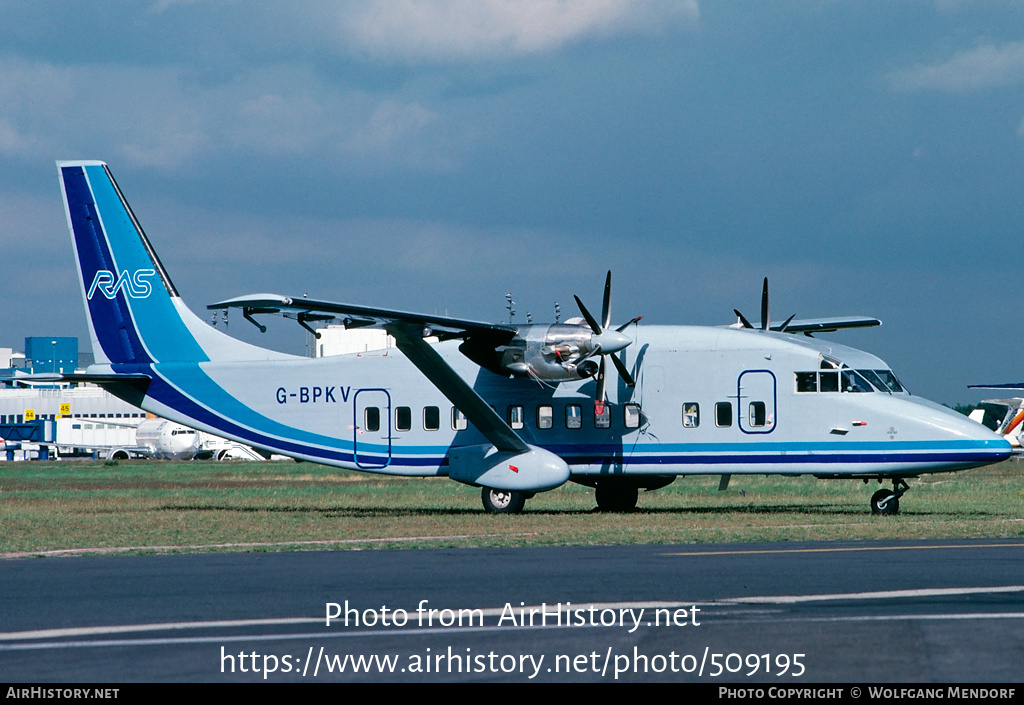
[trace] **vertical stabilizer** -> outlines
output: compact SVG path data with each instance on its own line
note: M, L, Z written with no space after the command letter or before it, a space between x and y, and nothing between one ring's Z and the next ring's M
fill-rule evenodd
M211 360L250 359L267 359L287 356L237 341L212 329L185 307L165 270L105 163L97 161L58 162L67 219L75 250L96 363L137 364L177 361L203 362Z

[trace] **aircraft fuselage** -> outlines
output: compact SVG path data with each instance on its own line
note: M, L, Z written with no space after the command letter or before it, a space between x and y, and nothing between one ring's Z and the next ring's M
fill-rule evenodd
M835 360L851 369L886 370L888 365L872 355L842 346L780 334L724 328L639 326L627 365L636 369L637 386L611 385L605 415L595 415L593 379L548 386L529 380L501 377L478 367L458 352L456 342L436 344L443 357L530 444L546 449L566 460L574 481L603 476L755 473L855 477L903 477L975 467L1009 456L1008 446L993 433L957 413L901 391L797 391L797 374L821 374L822 359ZM167 384L154 380L142 407L180 422L272 451L331 465L386 474L427 476L446 475L448 449L487 442L399 351L391 350L313 359L298 358L260 362L157 363L152 367ZM182 415L182 399L206 400Z

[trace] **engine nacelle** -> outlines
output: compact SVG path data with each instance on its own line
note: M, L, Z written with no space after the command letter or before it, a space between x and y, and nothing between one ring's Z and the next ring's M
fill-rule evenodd
M598 374L601 364L592 358L590 358L576 365L576 373L582 378L590 378Z
M528 451L517 454L499 451L492 445L477 445L450 449L447 456L449 464L449 478L470 485L510 491L538 492L553 489L565 483L569 477L569 467L563 459L551 452L531 445Z
M595 376L599 372L600 360L592 356L594 335L588 325L560 324L549 325L539 324L522 326L509 343L496 349L485 345L476 345L472 339L466 341L459 349L469 358L486 369L501 375L538 379L555 382L585 379Z

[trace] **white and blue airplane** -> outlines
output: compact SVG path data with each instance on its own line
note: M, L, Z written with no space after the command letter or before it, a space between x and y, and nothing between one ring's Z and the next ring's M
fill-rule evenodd
M736 312L740 322L731 327L637 326L638 318L614 329L610 319L610 272L600 322L577 299L585 320L560 324L496 324L269 294L249 295L214 304L209 308L240 308L247 319L274 312L291 317L307 328L312 321L339 317L347 327L378 326L390 332L402 354L354 354L309 359L246 344L217 331L187 309L105 163L95 161L57 162L69 229L74 245L96 363L71 379L94 381L122 398L161 417L270 452L342 468L390 475L447 477L482 490L483 506L492 513L516 513L531 496L571 481L594 487L601 510L623 511L635 508L639 491L662 488L681 475L720 475L723 490L732 475L748 474L891 481L892 489L879 489L870 500L873 513L895 514L910 477L977 467L1010 458L1010 443L958 413L909 394L884 362L869 353L809 337L810 333L880 323L863 317L769 323L766 280L760 328ZM604 369L609 359L617 371L617 382L609 385Z

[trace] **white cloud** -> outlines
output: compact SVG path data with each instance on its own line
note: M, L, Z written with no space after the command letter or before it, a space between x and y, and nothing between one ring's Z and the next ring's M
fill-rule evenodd
M14 156L23 153L30 153L32 145L31 140L24 136L10 121L0 119L0 153L9 156Z
M327 85L311 68L279 67L243 75L228 84L196 85L179 68L107 65L63 66L0 59L0 155L26 159L84 158L123 159L134 165L175 170L212 155L222 155L227 147L252 156L334 157L350 169L378 173L389 170L448 171L454 160L450 153L459 148L445 132L453 128L418 100L353 90L340 92Z
M921 64L896 71L890 75L891 86L900 91L931 90L962 92L1007 86L1024 81L1024 42L1013 42L1000 45L981 44L973 49L961 52L944 62L929 65Z
M339 35L355 52L377 57L438 60L473 58L499 58L548 52L585 39L642 33L654 33L697 20L699 12L696 0L362 0L345 5L336 15Z

